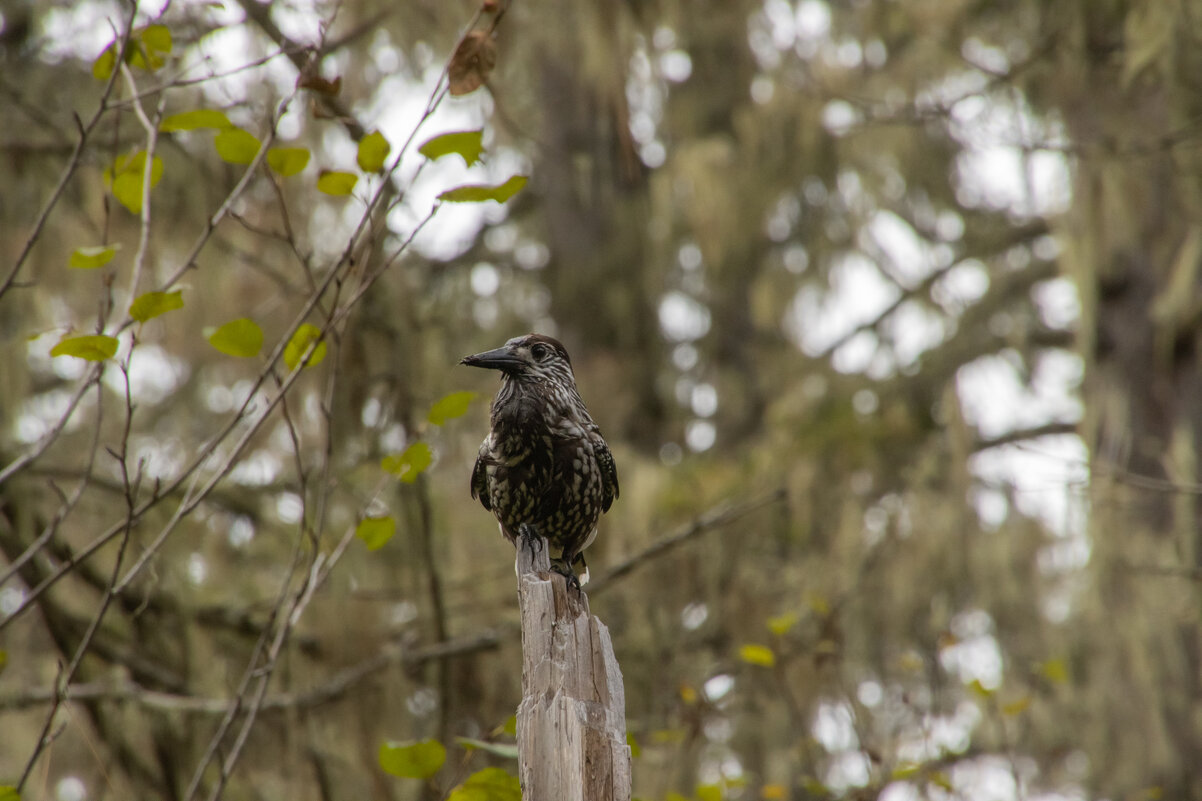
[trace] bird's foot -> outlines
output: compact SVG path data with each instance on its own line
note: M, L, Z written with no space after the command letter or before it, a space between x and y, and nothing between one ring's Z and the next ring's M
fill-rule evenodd
M519 526L519 536L523 545L528 548L532 558L536 556L542 549L543 545L543 541L532 524L522 522Z
M574 588L578 594L582 592L581 584L578 577L570 565L561 558L551 560L550 567L551 571L563 576L569 588Z

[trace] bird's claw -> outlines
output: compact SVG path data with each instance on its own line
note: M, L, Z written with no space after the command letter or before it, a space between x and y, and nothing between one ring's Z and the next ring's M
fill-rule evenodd
M580 583L579 578L569 564L562 559L556 559L551 561L550 569L554 572L564 577L568 587L576 590L578 594L582 592L582 587Z

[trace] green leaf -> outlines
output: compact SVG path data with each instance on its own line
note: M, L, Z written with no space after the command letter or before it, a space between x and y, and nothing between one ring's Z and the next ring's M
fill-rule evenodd
M480 750L507 759L518 759L519 754L517 746L513 744L496 743L465 737L456 737L455 742L467 751Z
M431 138L419 147L419 152L429 159L434 160L449 154L459 154L468 166L478 163L483 150L482 138L483 130L472 131L453 132Z
M8 652L4 649L0 649L0 672L2 674L8 663ZM0 793L0 798L3 798L1 791Z
M353 190L359 177L352 173L337 171L324 171L319 177L317 183L317 189L326 194L334 196L342 196L349 195Z
M511 715L506 720L502 727L502 732L509 735L514 736L516 735L516 715Z
M432 452L426 443L419 441L410 445L400 455L391 455L384 458L381 463L383 469L398 476L403 483L413 483L417 478L432 462Z
M358 145L357 162L360 168L364 171L370 173L380 170L383 166L391 147L386 138L378 131L374 131L361 139Z
M771 648L762 645L754 644L746 644L740 647L739 652L740 659L749 664L766 667L773 667L775 664L775 655Z
M310 157L310 151L306 148L277 147L269 149L266 158L269 167L282 177L290 177L302 171L308 164Z
M439 742L432 739L426 739L419 742L406 744L388 741L381 745L378 755L378 761L382 769L391 775L403 778L427 779L435 775L445 762L447 749Z
M85 335L61 339L50 351L51 356L69 355L91 361L103 361L114 356L118 347L118 339L105 335Z
M515 175L502 184L494 186L482 185L467 185L458 187L445 191L438 196L439 200L447 202L483 202L491 200L501 203L505 202L513 196L525 186L528 180L527 176Z
M449 394L434 403L428 412L427 420L434 425L442 426L449 420L459 417L465 414L471 402L477 397L477 393L469 391L462 391Z
M167 132L188 131L200 129L220 129L233 128L232 124L224 112L212 109L198 109L170 115L160 123L160 131Z
M5 785L0 787L0 801L20 801L20 796L18 790L12 786Z
M146 152L138 152L117 157L113 164L104 171L103 178L105 186L111 189L115 198L132 213L137 214L142 211L142 191L146 161ZM163 161L156 155L152 160L150 169L152 190L159 182L163 172Z
M696 794L698 801L721 801L722 797L722 789L720 785L715 784L697 786L696 790Z
M318 327L304 322L299 326L286 347L283 356L285 363L289 370L295 369L310 347L312 343L317 342L306 361L305 366L310 367L318 365L324 360L327 350L327 342L321 341L322 333Z
M231 128L222 131L217 135L214 142L216 150L220 158L229 163L240 165L250 164L255 158L260 148L260 142L257 137L240 128Z
M395 535L396 523L393 517L387 516L385 517L364 517L356 527L355 536L362 540L369 551L375 551L380 549Z
M110 43L95 60L92 67L92 74L97 80L106 81L111 77L116 67L117 60L116 55L116 47L115 43Z
M922 766L918 763L908 762L901 762L892 772L891 779L896 780L903 780L911 778L917 775L920 771Z
M139 323L143 323L148 320L173 310L183 308L182 289L171 292L148 292L135 299L131 305L129 311L132 318Z
M522 801L519 779L500 768L490 767L474 773L462 784L453 790L446 801Z
M632 758L637 758L641 756L641 748L634 734L628 731L626 737L627 744L630 749Z
M109 263L114 257L121 245L115 244L107 246L103 245L77 248L72 253L69 260L69 267L76 269L96 269Z
M232 356L245 358L257 355L262 348L263 340L263 333L259 325L249 318L241 318L222 325L207 337L212 346L223 353Z

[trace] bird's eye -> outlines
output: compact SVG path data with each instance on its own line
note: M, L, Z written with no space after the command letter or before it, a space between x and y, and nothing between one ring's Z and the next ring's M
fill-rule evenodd
M531 353L536 360L541 361L545 359L550 353L549 348L541 344L536 344L531 349Z

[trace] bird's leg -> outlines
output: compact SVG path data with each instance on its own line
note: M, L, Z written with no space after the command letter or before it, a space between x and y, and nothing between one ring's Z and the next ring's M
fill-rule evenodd
M521 523L518 528L521 541L529 550L532 557L536 556L542 550L542 540L533 524L525 523Z

